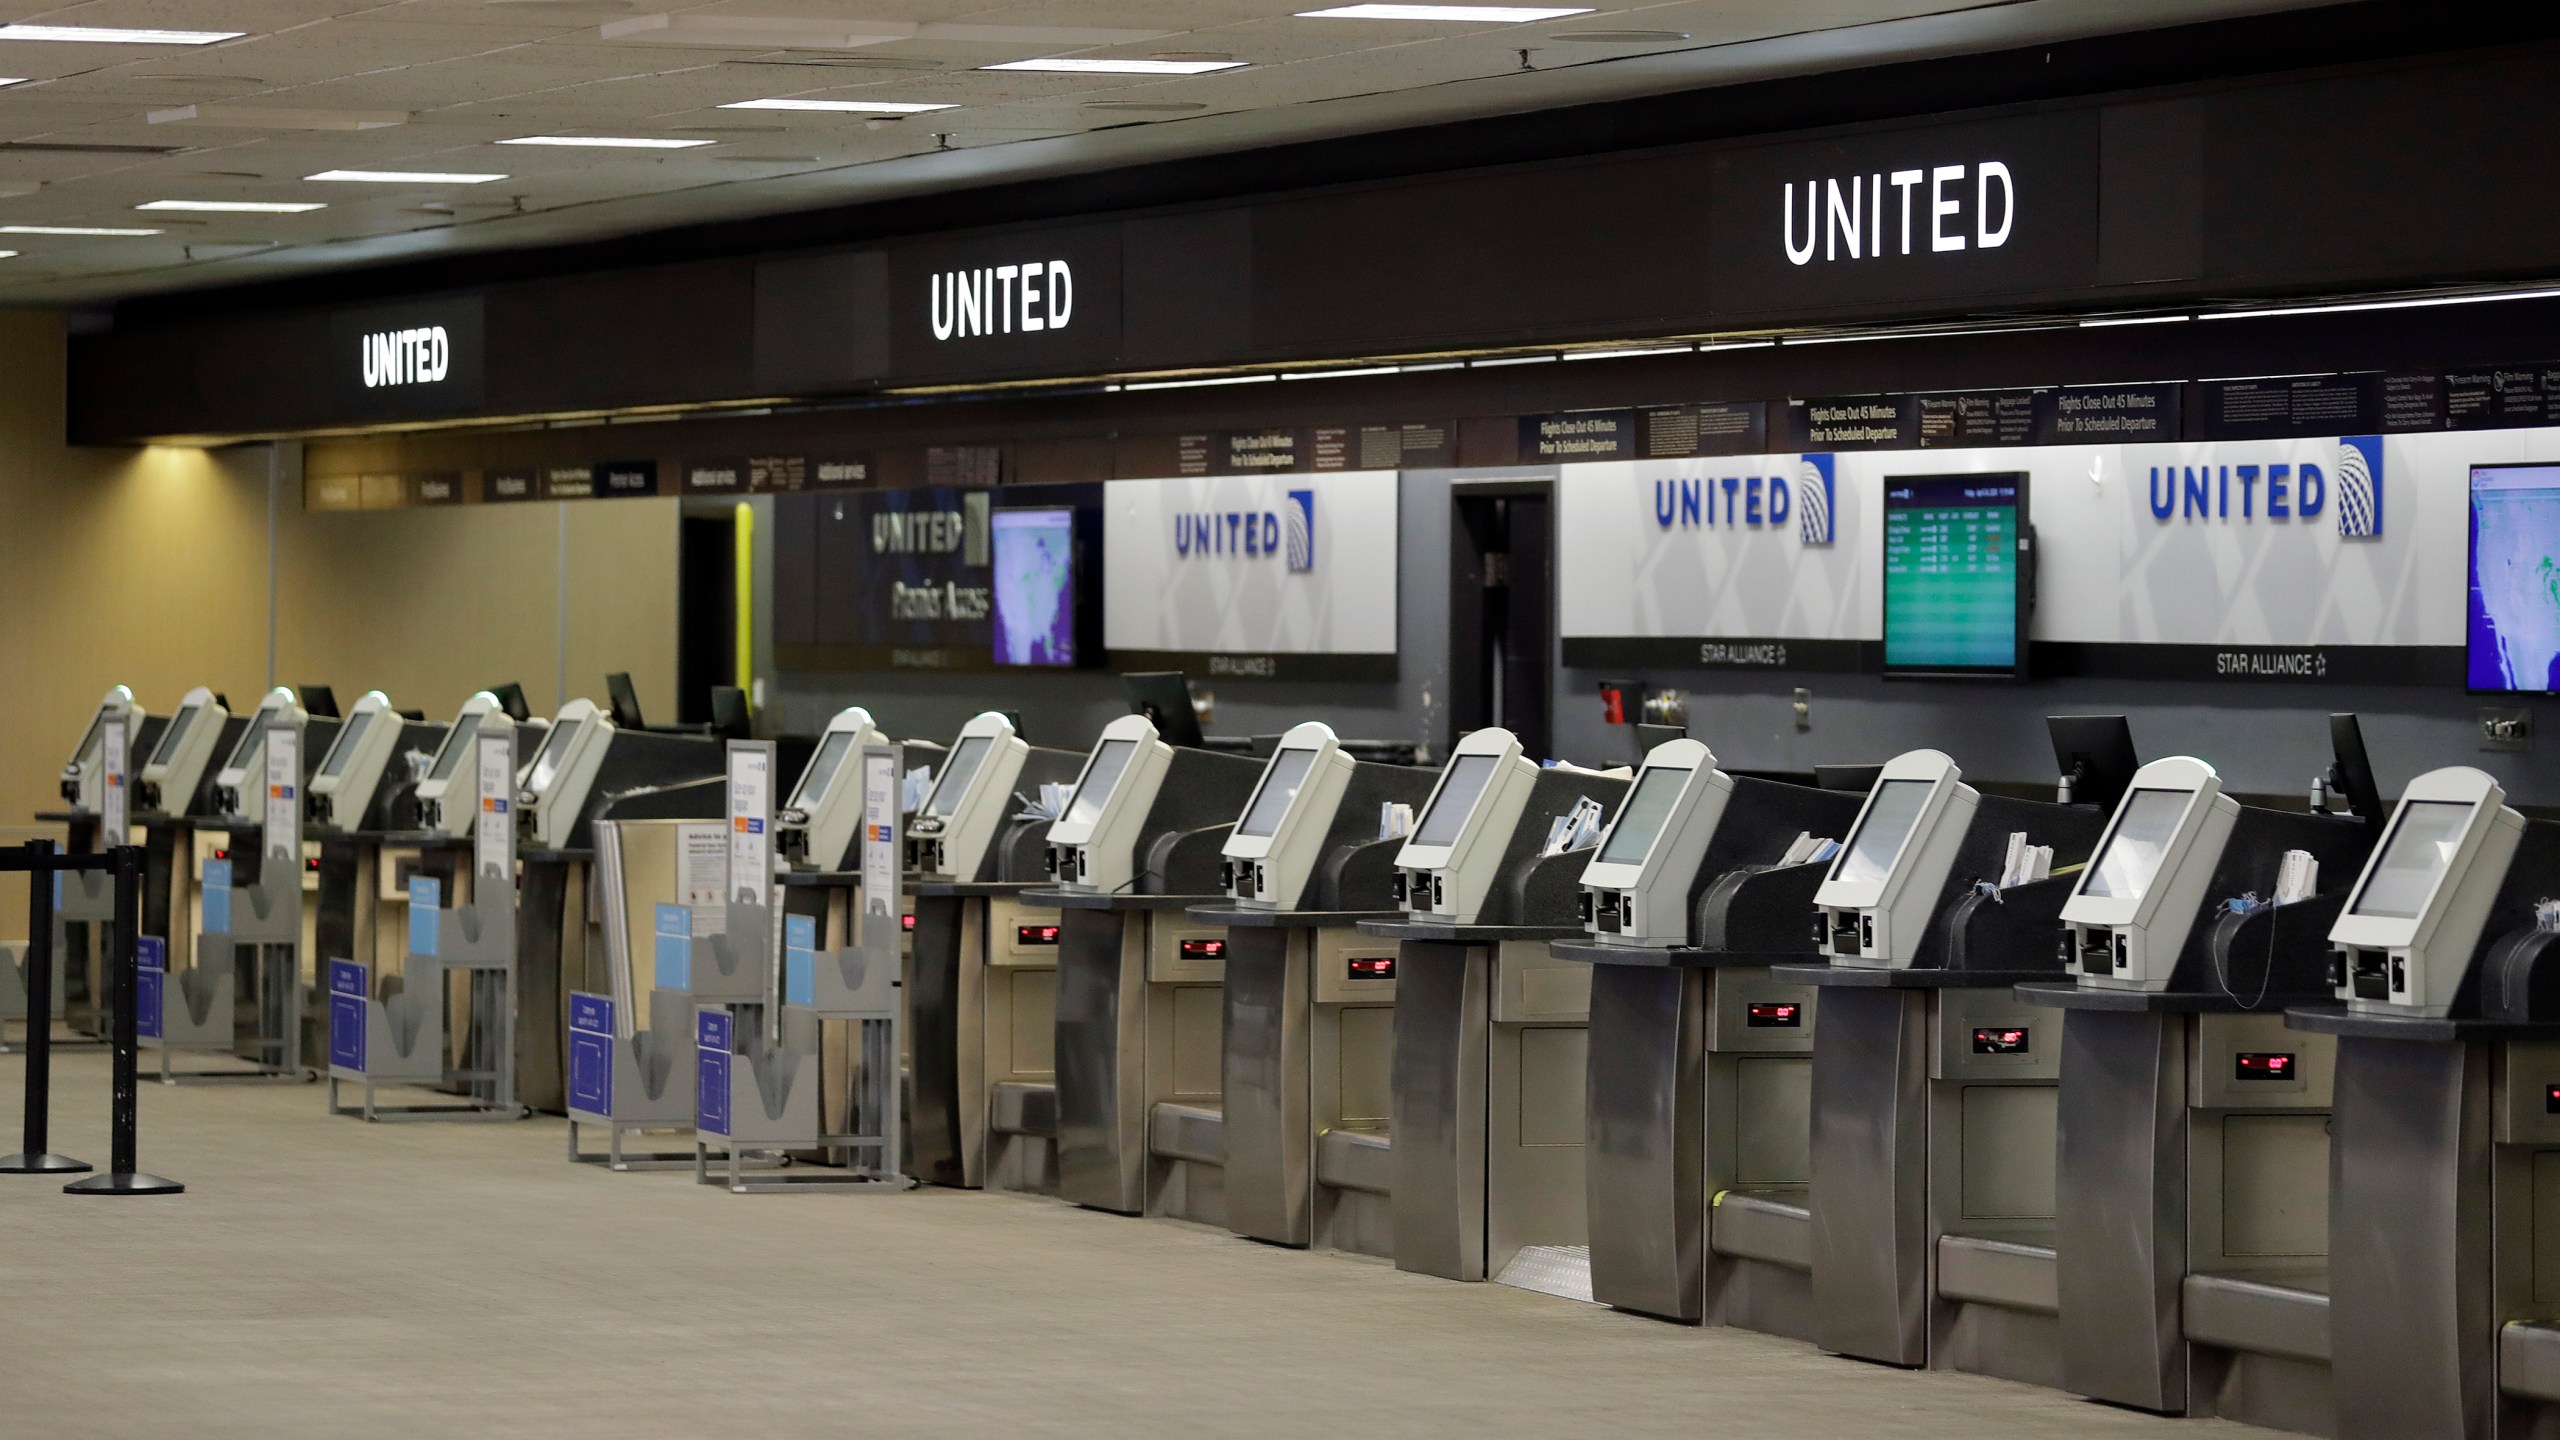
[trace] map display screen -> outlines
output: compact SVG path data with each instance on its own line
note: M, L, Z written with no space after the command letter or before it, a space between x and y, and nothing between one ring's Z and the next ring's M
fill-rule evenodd
M2469 690L2546 692L2560 690L2560 465L2475 466L2470 473L2466 666Z
M993 659L1004 666L1070 667L1076 664L1076 617L1074 573L1074 511L1067 508L994 511L991 521Z

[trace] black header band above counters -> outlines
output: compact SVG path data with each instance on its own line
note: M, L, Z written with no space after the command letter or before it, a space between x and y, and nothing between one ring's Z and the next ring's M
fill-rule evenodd
M875 242L837 251L733 258L512 284L436 299L110 329L72 340L71 435L80 442L283 433L472 415L519 416L1101 375L2044 310L2146 308L2239 296L2382 289L2560 274L2560 194L2543 183L2535 137L2511 123L2513 98L2560 89L2560 51L2518 49L2236 81L2202 89L2036 103L1989 115L1941 116L1219 202L1188 211Z

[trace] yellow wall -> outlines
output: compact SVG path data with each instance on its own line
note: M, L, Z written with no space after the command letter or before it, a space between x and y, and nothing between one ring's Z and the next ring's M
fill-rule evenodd
M0 312L0 672L0 844L61 832L30 817L58 807L58 772L100 694L123 682L152 713L166 713L189 687L208 684L246 708L267 684L269 450L83 449L64 445L63 319L49 314ZM332 684L343 706L371 687L443 719L474 689L519 680L535 709L557 709L565 632L568 694L603 700L603 673L629 669L651 719L674 718L679 503L672 498L305 515L299 469L288 446L277 518L276 678L284 684ZM0 937L24 934L23 885L0 879ZM559 595L564 514L570 603L563 627Z

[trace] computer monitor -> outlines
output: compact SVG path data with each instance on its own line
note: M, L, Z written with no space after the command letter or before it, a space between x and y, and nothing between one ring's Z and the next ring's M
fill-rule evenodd
M2032 552L2027 530L2028 474L2016 473L1891 477L1886 480L1883 537L1883 673L1889 676L2019 679L2027 674L2028 624L2033 592Z
M296 688L306 715L310 717L329 719L342 718L332 687L325 685L306 685Z
M532 718L525 692L520 683L508 682L491 688L487 693L494 697L500 710L516 723L524 724Z
M2048 727L2060 775L2071 782L2071 802L2113 811L2140 767L2126 718L2120 715L2048 716Z
M1182 672L1136 672L1122 675L1132 712L1150 718L1165 743L1180 748L1205 748L1205 740Z
M631 677L628 672L612 672L605 676L611 717L617 727L637 731L645 729L645 722Z
M724 739L745 740L752 737L752 719L746 691L736 686L713 686L710 692L711 730L714 736Z
M2328 783L2342 793L2356 816L2371 826L2379 827L2386 818L2386 811L2361 733L2359 717L2353 713L2333 713L2330 717L2333 758L2328 777Z

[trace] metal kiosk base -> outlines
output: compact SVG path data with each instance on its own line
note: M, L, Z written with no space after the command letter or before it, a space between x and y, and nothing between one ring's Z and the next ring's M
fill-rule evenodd
M1055 911L1026 907L1018 897L1031 886L1020 882L916 882L907 887L916 920L908 969L908 1012L911 1029L910 1168L927 1184L1041 1194L1056 1194L1055 1002L1061 925Z
M1579 926L1464 926L1399 920L1363 923L1362 933L1398 942L1391 1132L1393 1258L1399 1269L1471 1282L1491 1278L1570 1298L1590 1299L1582 1132L1591 967L1553 959L1548 942L1582 936Z
M2059 1034L2049 1015L2014 998L2012 986L2057 972L1887 969L1799 963L1774 968L1776 980L1819 987L1821 1020L1811 1080L1809 1263L1815 1344L1835 1353L1902 1366L1959 1369L2050 1387L2061 1384L2053 1244Z

